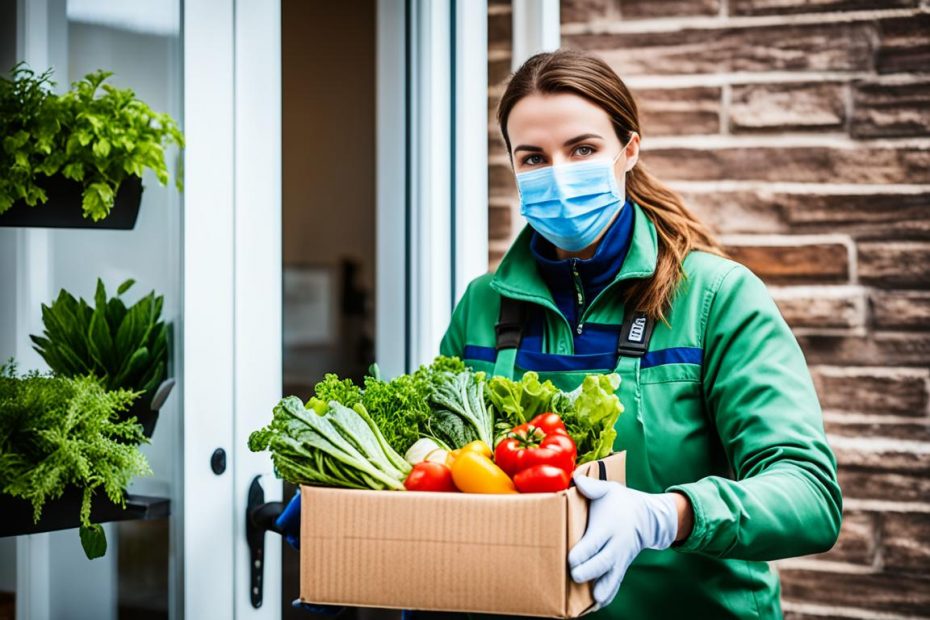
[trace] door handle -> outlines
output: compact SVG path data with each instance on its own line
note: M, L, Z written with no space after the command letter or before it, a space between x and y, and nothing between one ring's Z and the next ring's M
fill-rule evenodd
M278 533L282 533L275 522L285 507L282 502L264 502L264 491L261 485L260 475L254 477L250 485L246 510L246 535L250 553L250 597L253 608L260 608L263 600L264 546L265 532L270 531Z

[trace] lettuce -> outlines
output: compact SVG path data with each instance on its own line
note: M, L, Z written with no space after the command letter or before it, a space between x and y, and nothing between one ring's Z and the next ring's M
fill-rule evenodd
M558 397L551 408L561 415L567 430L575 441L578 448L578 464L603 458L611 454L617 434L615 426L623 407L616 392L620 384L620 376L615 373L604 375L588 375L576 389L566 395Z

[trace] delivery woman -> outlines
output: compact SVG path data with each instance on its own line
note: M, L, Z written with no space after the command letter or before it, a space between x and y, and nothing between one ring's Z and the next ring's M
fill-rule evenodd
M586 478L575 479L579 490L590 499L589 521L583 538L569 552L572 579L592 583L599 618L780 618L779 580L766 561L826 551L838 537L842 509L834 456L825 439L820 408L802 352L762 282L745 267L723 257L720 246L673 192L648 173L639 161L641 129L635 101L623 82L604 62L580 52L561 51L533 56L513 76L499 104L498 118L519 191L521 212L528 222L494 272L473 281L456 307L440 353L458 356L475 369L516 378L532 370L564 389L573 389L587 373L619 372L622 379L619 395L625 409L617 424L616 451L627 450L627 486Z

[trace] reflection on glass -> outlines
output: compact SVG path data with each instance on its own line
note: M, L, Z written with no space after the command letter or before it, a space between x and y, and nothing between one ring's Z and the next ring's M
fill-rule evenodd
M49 54L56 64L55 77L61 87L99 69L114 72L109 81L116 87L130 88L155 111L167 112L180 121L182 104L179 0L69 0L65 3L50 3L50 10L64 13L50 15ZM94 619L170 617L175 594L170 586L176 516L169 520L105 525L110 546L106 557L88 563L71 531L50 533L50 618ZM127 294L129 304L153 289L166 298L162 317L178 326L181 309L181 196L172 183L162 187L148 170L143 176L143 196L136 228L129 231L50 230L49 235L51 290L65 289L89 299L97 276L112 290L128 277L138 282ZM143 448L155 475L133 483L131 493L169 497L175 507L180 493L181 433L180 389L176 389L162 411L150 445ZM176 328L169 373L178 378L181 353ZM177 152L167 154L172 179L177 172Z

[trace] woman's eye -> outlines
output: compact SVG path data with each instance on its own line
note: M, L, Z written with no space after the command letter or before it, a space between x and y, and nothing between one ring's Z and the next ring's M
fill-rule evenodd
M523 161L524 165L535 165L543 162L542 156L537 154L533 154L526 157Z
M585 145L581 145L576 148L575 153L578 155L585 157L590 155L594 153L594 149L590 146Z

